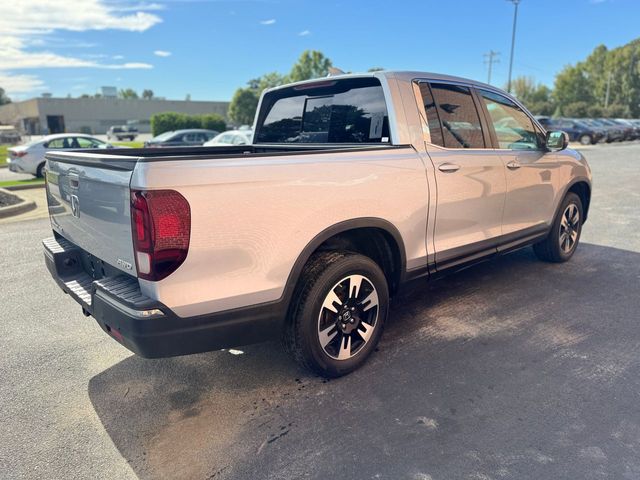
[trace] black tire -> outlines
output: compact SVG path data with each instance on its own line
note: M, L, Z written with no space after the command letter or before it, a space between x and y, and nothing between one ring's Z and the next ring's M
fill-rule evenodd
M582 203L580 197L573 192L569 192L565 197L559 208L555 218L550 232L546 239L534 245L533 248L535 253L540 260L557 263L566 262L572 257L576 250L579 243L584 216ZM573 220L573 215L571 212L572 205L577 211L578 215L576 223L567 220ZM574 232L576 237L571 244ZM566 223L569 227L564 227Z
M39 165L38 166L36 172L36 177L39 178L43 178L44 176L44 170L45 164L44 162Z
M580 144L585 145L587 145L594 144L593 140L591 136L587 134L584 134L580 136L579 140Z
M305 266L295 291L284 334L285 348L301 366L321 376L333 378L348 374L361 366L375 348L380 338L388 312L389 298L387 281L381 268L371 259L359 254L343 251L315 253ZM331 303L336 312L323 306L332 292L337 295L336 291L342 293L341 304ZM336 349L338 357L348 350L350 356L340 360L329 353L332 348ZM321 327L332 339L323 346L321 342ZM371 298L373 292L377 293L377 307L369 307L376 301L368 302L363 297ZM351 278L360 278L365 278L357 288L352 288ZM352 324L343 319L348 315ZM369 334L367 340L362 333ZM341 325L349 330L341 329Z

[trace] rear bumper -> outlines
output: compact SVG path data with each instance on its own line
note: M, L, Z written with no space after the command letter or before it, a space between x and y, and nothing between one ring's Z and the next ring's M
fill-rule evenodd
M48 269L59 287L80 304L85 314L93 316L104 331L134 353L147 358L167 357L190 354L255 343L278 338L281 332L283 314L279 303L264 304L225 312L186 318L178 317L164 305L143 295L136 278L124 274L95 279L82 269L81 249L63 238L48 238L43 241L45 261Z

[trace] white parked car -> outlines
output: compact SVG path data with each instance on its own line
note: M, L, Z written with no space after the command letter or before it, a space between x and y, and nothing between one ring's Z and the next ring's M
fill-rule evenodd
M231 130L229 131L223 132L204 144L204 146L208 146L243 145L251 144L252 134L252 130Z
M35 175L37 177L42 177L45 163L45 152L52 150L79 149L114 148L113 145L88 135L78 134L58 134L47 136L20 146L9 148L7 161L10 171L18 173L27 173Z

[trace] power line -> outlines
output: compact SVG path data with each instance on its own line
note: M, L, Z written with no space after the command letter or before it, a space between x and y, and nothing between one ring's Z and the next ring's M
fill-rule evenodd
M499 59L497 58L500 54L500 52L491 50L487 53L483 54L484 59L485 58L484 62L488 67L488 78L487 83L491 85L492 68L494 63L499 63Z
M508 76L507 92L511 93L511 85L512 71L514 51L515 42L516 28L518 10L518 6L521 0L507 0L514 4L515 7L514 14L511 47L509 67Z

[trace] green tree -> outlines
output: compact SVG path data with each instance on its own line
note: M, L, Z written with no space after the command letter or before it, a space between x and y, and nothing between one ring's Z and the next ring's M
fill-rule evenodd
M151 99L154 97L154 93L153 91L149 89L145 89L142 93L142 98L147 99Z
M0 105L11 103L11 99L7 96L4 89L0 87Z
M287 75L282 75L277 72L270 72L260 77L253 79L248 82L248 87L253 90L259 95L261 94L264 89L276 87L290 82L290 81Z
M567 104L562 107L562 115L569 117L580 118L589 116L589 112L590 104L584 101L577 101Z
M290 81L294 82L316 78L326 77L328 73L328 69L332 66L331 60L324 56L322 52L314 50L308 50L303 52L296 63L293 67L289 76Z
M583 62L565 67L556 77L553 97L557 103L559 113L566 115L565 109L568 105L578 102L586 102L594 113L598 113L598 107L602 108L602 114L606 116L629 116L636 117L640 116L640 37L623 46L610 50L604 45L598 45ZM570 112L575 110L576 106L569 107Z
M567 66L556 76L553 96L562 115L569 116L564 109L569 105L578 102L583 102L589 105L594 104L594 99L592 86L587 76L583 64L580 63L575 66ZM575 106L570 108L575 109Z
M533 77L520 76L512 80L512 88L515 97L519 99L534 115L552 115L555 109L550 89L544 85L536 83Z
M130 88L126 88L128 89L123 89L119 91L119 97L123 99L135 99L139 98L137 92Z
M252 124L253 122L259 99L259 95L256 90L249 87L250 88L239 88L234 95L229 106L228 117L234 122L239 125Z

